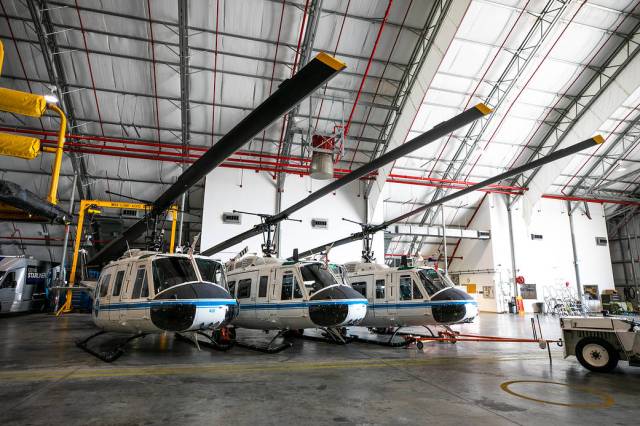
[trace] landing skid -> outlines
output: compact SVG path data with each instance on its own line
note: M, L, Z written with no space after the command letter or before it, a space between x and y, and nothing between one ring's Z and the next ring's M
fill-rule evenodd
M232 348L236 344L235 337L231 337L226 334L228 330L223 331L221 330L213 330L210 335L203 331L194 331L191 338L183 333L175 333L176 337L181 340L192 344L199 349L201 345L212 349L225 352ZM198 336L203 336L205 340L198 339Z
M107 333L107 331L102 330L89 336L83 340L76 342L76 346L88 353L105 362L110 363L114 361L124 354L124 347L131 341L141 337L145 337L147 333L138 333L128 338L123 342L115 346L113 350L101 352L93 350L88 346L88 342L94 338Z
M394 341L397 335L405 335L403 333L399 333L403 327L399 327L391 333L379 333L375 331L369 331L375 334L392 334L388 340L373 339L369 339L358 335L353 336L358 342L362 343L373 344L382 346L393 347L404 347L409 345L410 341L405 338L399 341Z
M286 335L291 331L287 329L288 330L281 330L271 339L267 345L257 345L241 341L236 339L235 342L236 345L244 348L270 354L278 353L293 346L292 342L286 339ZM281 337L283 338L283 342L279 344L275 345L274 342Z
M353 336L347 335L346 330L337 328L321 328L322 332L320 336L306 334L302 333L301 337L308 340L319 341L328 343L332 343L340 345L345 345L357 339Z

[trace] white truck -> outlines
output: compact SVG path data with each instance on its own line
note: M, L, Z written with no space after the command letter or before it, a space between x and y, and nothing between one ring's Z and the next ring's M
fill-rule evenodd
M630 366L640 366L640 322L631 318L607 316L600 317L564 317L560 319L560 324L563 334L565 358L574 354L583 367L596 372L609 372L617 366L619 360L628 361Z

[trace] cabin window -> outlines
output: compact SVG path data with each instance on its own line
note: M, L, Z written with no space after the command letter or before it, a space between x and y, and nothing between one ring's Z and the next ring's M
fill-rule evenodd
M144 266L138 269L131 297L134 299L137 299L141 297L148 297L148 287L146 275L146 270ZM147 295L142 295L145 291ZM143 290L144 287L144 292Z
M245 299L250 297L251 295L251 286L252 280L250 279L242 279L244 280L239 280L238 284L237 297L239 299Z
M235 289L236 281L230 281L228 284L229 290L229 294L230 292L231 296L235 297Z
M448 279L442 275L437 271L433 269L422 269L418 271L418 274L426 291L429 296L431 296L439 291L452 286Z
M384 299L385 297L385 281L386 280L382 279L380 280L376 280L376 299Z
M119 296L121 291L123 281L124 277L125 271L119 271L116 276L115 284L114 284L112 296Z
M268 280L268 276L262 276L260 277L259 286L258 297L262 298L267 296Z
M100 294L99 292L100 297L106 297L108 293L108 291L110 280L111 274L106 274L103 278L100 285Z
M6 274L0 288L15 288L17 285L16 275L15 271L13 271Z
M414 280L412 280L413 284L413 299L423 299L423 296L417 284Z
M296 278L290 273L283 276L281 292L281 300L291 300L293 296L295 299L304 297L303 296Z
M153 275L156 291L158 293L176 285L197 280L193 265L189 258L169 257L165 257L153 260Z
M366 297L366 282L355 282L353 283L352 284L352 288L361 294L365 297Z
M400 277L400 300L411 300L412 298L412 280L410 276L409 275L405 275Z

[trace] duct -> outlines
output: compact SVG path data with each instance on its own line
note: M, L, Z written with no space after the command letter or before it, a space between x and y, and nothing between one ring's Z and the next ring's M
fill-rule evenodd
M47 105L44 96L13 90L5 88L0 88L0 111L2 111L34 117L40 117L43 115Z
M121 237L113 241L106 246L90 260L87 264L96 265L103 264L119 256L126 248L128 242L134 240L146 231L148 221L169 207L171 203L196 183L278 118L290 110L316 89L345 68L345 64L326 54L321 53L300 70L296 75L282 83L276 91L241 121L178 177L175 183L159 196L152 204L151 212L143 219L125 231Z
M70 222L71 218L64 210L42 199L32 192L22 188L18 185L12 182L0 180L0 203L4 203L12 207L19 209L28 214L33 216L46 218L53 223L66 224Z
M40 152L40 140L36 138L12 134L0 133L0 155L14 157L31 160L37 157Z
M430 226L408 225L394 225L385 230L385 234L391 236L412 236L433 237L442 238L444 235L442 226ZM448 238L475 239L490 240L490 231L482 231L478 230L446 227L446 235Z

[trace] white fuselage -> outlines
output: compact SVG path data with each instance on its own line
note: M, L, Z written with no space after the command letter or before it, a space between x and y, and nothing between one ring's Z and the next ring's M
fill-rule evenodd
M333 277L335 283L315 291L309 281L305 282L301 270L302 266L310 264L321 265L316 262L288 263L275 259L255 257L245 261L246 266L239 261L226 272L230 291L236 297L240 306L240 313L232 323L236 327L265 330L298 329L325 327L336 327L356 324L366 316L367 301L342 282L340 284L341 277Z
M461 290L453 287L448 280L432 268L388 268L382 265L355 262L345 265L348 272L348 282L357 291L366 296L369 303L366 317L359 325L367 327L392 327L434 325L447 325L472 321L478 314L477 302ZM425 271L423 276L419 275L421 270ZM435 278L429 282L429 276Z
M97 327L107 331L133 333L158 333L166 331L189 331L218 328L227 323L237 311L237 302L230 296L224 287L209 281L191 280L172 285L162 285L158 274L154 272L153 262L158 259L175 258L188 259L187 255L172 255L152 254L120 259L107 265L102 271L94 295L92 318Z

